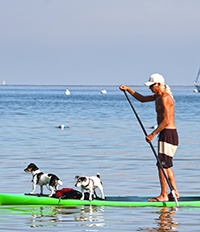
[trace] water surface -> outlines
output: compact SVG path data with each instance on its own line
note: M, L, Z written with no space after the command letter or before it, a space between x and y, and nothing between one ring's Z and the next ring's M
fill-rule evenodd
M0 86L0 113L1 117L0 130L1 164L0 180L1 192L16 193L26 193L31 191L31 175L23 172L24 168L31 162L36 163L43 172L52 172L57 174L63 182L65 187L71 187L76 189L74 177L82 174L90 176L100 172L104 187L105 195L136 195L155 196L159 194L159 186L155 158L149 146L145 141L143 133L123 93L113 86ZM199 208L164 208L95 207L83 206L85 207L68 208L64 207L2 206L0 210L0 231L27 231L31 228L37 231L64 231L68 230L75 231L199 231ZM174 169L179 190L181 195L199 195L199 113L199 102L200 94L193 92L193 87L171 87L175 97L176 115L176 122L180 139L180 144L174 159ZM151 127L156 125L154 103L140 103L131 98L133 104L147 131L152 131ZM140 86L135 86L136 90L144 94L151 94L147 88ZM62 130L55 128L63 123L69 127ZM68 96L64 94L66 88L70 89L71 94ZM108 94L101 94L101 89L106 89ZM156 148L156 139L152 142Z

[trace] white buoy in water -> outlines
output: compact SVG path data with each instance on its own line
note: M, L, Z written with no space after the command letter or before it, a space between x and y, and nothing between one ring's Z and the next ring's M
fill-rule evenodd
M61 124L60 127L62 130L66 127L64 124Z
M107 92L105 89L101 91L101 94L106 94Z
M65 91L65 95L70 95L70 92L67 88Z

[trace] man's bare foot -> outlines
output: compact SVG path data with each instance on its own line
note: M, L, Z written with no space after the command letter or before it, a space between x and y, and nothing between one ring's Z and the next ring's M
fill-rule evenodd
M160 197L156 197L148 199L149 202L166 202L170 199L166 198L163 198L159 196Z

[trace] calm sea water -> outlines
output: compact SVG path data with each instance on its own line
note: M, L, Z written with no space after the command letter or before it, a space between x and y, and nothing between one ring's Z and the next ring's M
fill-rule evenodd
M143 133L123 93L113 86L68 86L71 93L68 97L64 93L67 86L0 86L0 113L1 117L0 130L0 146L1 150L0 163L1 170L0 175L0 182L1 192L14 193L26 193L31 191L31 174L24 173L23 169L31 162L36 163L43 172L52 172L57 174L63 182L65 187L71 187L76 189L74 177L82 174L90 176L100 172L104 187L105 195L139 195L156 196L160 193L155 158L149 146L145 141ZM33 207L29 206L11 207L0 206L0 231L28 231L32 229L36 231L152 231L199 231L200 208L165 208L93 207L88 206L72 208L60 207ZM186 87L171 87L175 97L176 115L176 122L180 139L180 144L174 160L174 169L179 190L181 195L199 195L200 191L199 182L200 176L199 136L200 94L193 92L193 86ZM152 131L151 127L156 125L154 103L140 103L131 98L133 104L147 131ZM136 90L144 94L151 93L147 88L137 85ZM67 125L66 129L60 129L56 127L63 124ZM106 89L108 94L101 94L101 89ZM156 138L153 143L156 149Z

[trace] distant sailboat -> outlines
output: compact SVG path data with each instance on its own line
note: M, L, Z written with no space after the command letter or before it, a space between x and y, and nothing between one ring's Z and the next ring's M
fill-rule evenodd
M200 84L198 78L199 80L200 72L200 67L196 78L194 82L194 86L196 87L197 92L200 92Z
M4 80L2 83L2 85L6 85L6 81Z
M67 88L65 91L65 95L70 95L70 92Z

